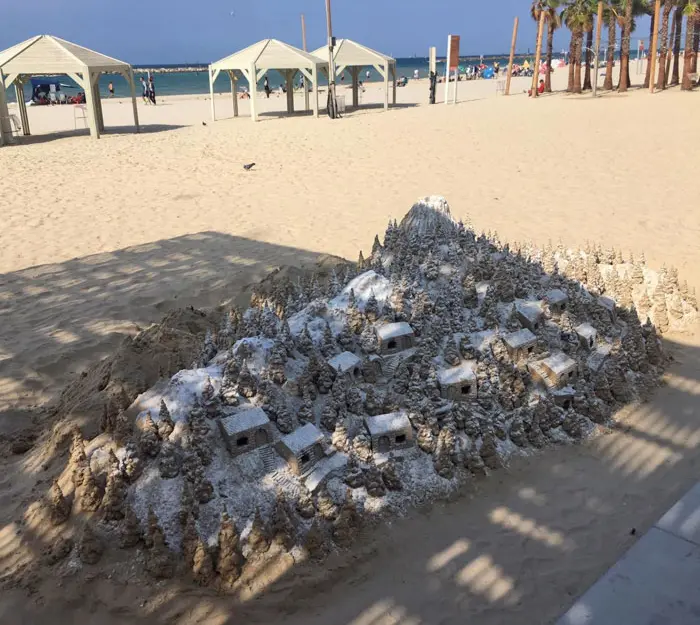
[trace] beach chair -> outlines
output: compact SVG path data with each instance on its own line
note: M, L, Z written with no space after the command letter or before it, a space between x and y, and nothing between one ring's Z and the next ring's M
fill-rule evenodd
M59 99L59 103L62 104L66 104L67 102L67 98L65 93L61 92L58 97Z
M345 98L344 94L336 97L337 108L337 112L342 115L344 115L346 110Z
M84 129L88 127L87 109L85 105L80 104L74 106L74 129L77 130L79 120L82 120L83 125Z
M56 92L51 91L48 95L49 95L49 101L51 105L59 104L58 103L58 101L57 97Z
M496 81L496 93L499 94L505 94L505 92L506 80L505 80L500 79Z

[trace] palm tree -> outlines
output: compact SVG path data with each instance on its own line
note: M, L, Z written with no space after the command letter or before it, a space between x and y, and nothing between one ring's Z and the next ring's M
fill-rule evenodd
M673 42L673 67L670 80L670 85L679 85L679 62L681 46L681 34L683 22L683 7L686 3L685 0L677 0L677 5L675 9L673 29L674 33Z
M673 0L664 0L660 34L661 46L659 61L659 67L658 78L656 88L661 90L666 88L666 61L668 50L668 41L669 19L670 13L673 7Z
M590 0L587 7L588 9L588 18L584 26L584 31L586 34L585 61L586 66L585 70L583 90L588 90L592 89L591 75L592 65L593 40L594 24L595 22L594 17L598 3L594 0Z
M546 65L547 70L545 78L545 92L551 93L551 79L552 65L554 34L555 30L561 27L561 22L558 10L562 3L562 0L545 0L545 7L548 31L547 32Z
M613 0L608 3L607 9L608 35L607 62L606 73L603 90L613 90L613 74L615 54L616 38L617 27L619 16L620 0Z
M657 52L651 50L652 46L653 39L656 28L655 19L655 13L654 6L650 4L648 13L649 13L651 17L650 22L649 45L649 51L645 80L643 86L644 88L648 88L650 84L651 60L651 54Z
M691 75L693 72L693 65L695 54L693 50L695 35L700 23L700 2L697 0L689 0L683 11L687 18L686 33L686 39L684 59L684 69L681 89L687 91L692 90L693 86Z
M569 75L569 87L568 91L575 93L581 93L581 59L583 44L583 36L586 25L590 18L589 4L589 0L569 0L561 15L562 22L571 30L572 35L570 49L571 53Z
M630 45L633 17L633 0L624 0L624 21L622 26L621 43L620 68L620 75L619 92L626 92L630 83L629 65L630 51Z

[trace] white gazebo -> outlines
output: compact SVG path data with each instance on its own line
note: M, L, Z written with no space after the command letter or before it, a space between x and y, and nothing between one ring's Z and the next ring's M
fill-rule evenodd
M391 76L392 84L392 104L396 105L396 60L389 56L378 52L349 39L338 39L335 44L334 55L337 76L341 75L346 69L350 71L352 82L353 107L358 107L359 78L363 67L374 67L383 78L385 91L384 106L386 111L389 107L389 82ZM328 46L323 46L312 53L319 58L328 58Z
M238 75L241 74L247 78L250 88L251 114L253 121L257 121L256 102L257 83L267 71L277 70L285 78L287 93L287 112L294 113L294 78L297 72L301 72L305 78L305 86L310 83L313 88L313 113L318 118L318 81L319 71L327 68L327 62L300 49L275 39L266 39L209 65L209 73L212 119L216 120L214 93L214 81L223 70L228 73L231 83L234 117L238 116L237 85Z
M0 146L12 134L5 92L14 83L23 134L30 135L29 123L24 96L23 84L32 76L53 75L66 75L73 79L83 90L85 94L90 132L93 138L99 138L104 125L98 82L102 73L122 74L130 86L133 107L134 123L138 132L139 128L133 72L129 64L115 59L51 35L39 35L0 52Z

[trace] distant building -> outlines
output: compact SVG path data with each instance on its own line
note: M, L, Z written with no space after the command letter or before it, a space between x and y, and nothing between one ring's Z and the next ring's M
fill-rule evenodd
M325 457L323 444L325 435L312 423L307 424L284 437L275 445L280 456L286 461L293 473L300 475L307 474L317 462Z
M350 352L346 351L331 358L328 363L340 376L344 377L347 382L351 383L361 378L361 358Z
M537 342L537 337L527 328L526 328L507 334L503 339L504 344L512 360L516 362L527 358L533 352Z
M590 323L586 322L575 327L574 330L582 347L590 351L594 349L597 337L597 331Z
M541 304L539 301L521 301L516 302L516 312L518 319L523 326L533 332L539 330L542 324L543 312Z
M477 381L473 366L470 362L465 362L453 368L439 370L437 373L438 380L442 397L448 399L455 401L466 401L477 397Z
M568 303L568 295L563 291L559 289L552 289L546 293L545 299L551 313L557 315L561 314L566 310Z
M242 410L223 418L218 421L219 427L229 452L235 457L271 443L273 439L273 432L271 422L262 408L252 408L247 410Z
M415 342L415 336L413 330L409 324L405 322L385 324L375 329L379 345L379 352L386 355L393 354L413 347Z
M413 429L405 411L391 413L368 417L364 419L365 426L371 439L372 450L376 453L386 453L393 450L412 447L414 443L413 438Z

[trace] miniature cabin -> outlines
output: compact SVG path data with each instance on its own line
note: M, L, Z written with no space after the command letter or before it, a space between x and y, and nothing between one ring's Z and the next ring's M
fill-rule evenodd
M391 413L368 417L364 419L365 426L371 439L371 444L373 452L378 453L387 453L394 450L409 448L414 445L412 426L405 411Z
M567 410L573 407L575 398L575 391L570 387L555 391L551 394L555 404L556 405L564 409Z
M533 353L538 338L527 328L522 329L508 334L503 338L504 345L512 360L516 362L528 358L529 355Z
M382 375L382 364L383 364L381 356L375 354L371 354L367 359L366 366L370 367L376 377Z
M575 327L574 330L582 347L590 351L594 350L597 338L597 330L589 323L585 322Z
M516 314L520 324L532 332L536 332L542 325L543 311L540 302L534 301L520 301L516 303Z
M325 457L323 446L324 436L314 424L309 423L285 436L275 445L279 454L287 463L291 471L297 475L303 475L309 472L318 461Z
M361 379L362 372L361 365L361 359L351 352L346 351L335 356L328 361L328 363L338 374L344 378L346 382L351 383Z
M437 375L441 394L443 398L455 401L466 401L476 398L477 394L477 379L471 363L465 362L453 368L439 370Z
M559 315L563 313L566 309L568 304L568 295L563 291L559 289L552 289L546 293L545 298L549 309L552 314Z
M271 443L273 439L272 424L262 408L252 408L247 410L242 410L223 418L218 421L220 430L228 450L235 457Z
M409 324L405 322L398 322L384 325L376 328L376 332L380 354L389 355L414 347L415 337L413 330Z
M609 315L611 323L615 324L617 320L616 306L615 301L611 298L607 296L602 296L597 299L599 305L606 309Z
M547 388L551 389L556 388L560 389L567 386L576 380L578 373L578 366L576 361L570 358L567 354L561 352L552 355L529 366L528 367L533 377L544 383Z

